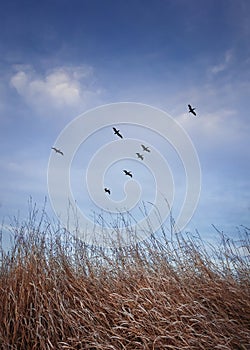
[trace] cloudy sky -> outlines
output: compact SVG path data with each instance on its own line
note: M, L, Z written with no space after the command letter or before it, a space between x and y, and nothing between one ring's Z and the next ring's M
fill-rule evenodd
M0 2L0 151L0 215L5 221L19 212L21 217L27 216L27 202L30 195L40 208L48 195L47 180L47 170L51 149L62 130L80 114L102 105L120 102L136 102L152 106L166 112L181 125L190 137L197 152L201 168L202 180L200 201L187 229L192 230L198 229L202 236L213 235L212 223L233 237L237 226L244 225L250 228L250 154L249 147L250 119L248 107L250 92L250 3L246 0L189 0L105 0L56 0L39 2L14 0ZM88 189L84 184L85 173L94 153L106 143L116 140L110 126L101 130L83 144L76 155L72 172L72 185L76 198L86 212L95 210ZM117 181L117 173L126 166L140 174L144 171L145 177L140 184L145 200L152 201L155 184L149 171L134 157L114 164L104 182L113 189L111 197L120 201L123 195L124 175ZM178 163L165 141L141 128L139 138L157 149L173 165L173 175L177 185L176 196L181 196L182 179ZM129 139L138 137L138 130L127 123L122 129ZM186 108L189 103L196 107L197 117L191 116ZM177 215L178 201L172 212Z

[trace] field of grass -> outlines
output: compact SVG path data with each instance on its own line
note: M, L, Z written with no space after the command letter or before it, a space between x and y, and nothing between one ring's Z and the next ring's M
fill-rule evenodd
M129 349L224 349L250 349L250 327L249 228L243 228L241 234L241 243L248 255L244 256L234 243L222 236L222 244L217 248L207 250L201 239L174 233L171 242L167 239L163 227L161 242L152 235L148 242L135 243L130 246L110 249L91 247L76 239L58 226L51 224L44 215L37 222L37 214L34 210L25 223L13 226L14 243L12 249L8 254L1 248L0 285L0 349L15 349L19 350L40 349L103 349L108 350Z

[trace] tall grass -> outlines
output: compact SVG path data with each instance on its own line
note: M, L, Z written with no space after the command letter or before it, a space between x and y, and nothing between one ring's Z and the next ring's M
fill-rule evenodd
M160 241L152 234L150 239L144 242L106 250L100 247L91 247L73 237L59 226L52 224L43 212L41 218L37 220L37 210L32 210L27 221L21 224L15 222L13 226L14 241L12 249L7 253L1 248L0 287L0 349L37 349L103 349L107 350L130 349L250 349L250 299L249 256L243 256L239 247L222 235L222 246L208 250L202 239L185 235L175 234L175 238L169 242L164 228L162 228L163 237ZM242 228L241 244L249 255L249 228Z

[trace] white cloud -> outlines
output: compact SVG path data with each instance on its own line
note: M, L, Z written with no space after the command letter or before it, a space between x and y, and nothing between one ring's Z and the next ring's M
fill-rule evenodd
M20 67L15 67L19 70L11 77L10 82L11 86L15 88L18 94L24 98L27 104L38 110L43 111L48 108L52 108L57 110L67 108L81 108L90 102L89 101L100 94L101 90L94 87L94 83L93 68L88 66L80 66L72 67L62 66L46 72L44 75L39 74L29 66Z
M221 72L226 70L231 62L233 58L233 55L232 50L227 50L224 55L222 62L219 63L210 67L209 69L209 73L213 75L215 75Z
M181 124L196 143L210 151L218 149L218 147L227 147L227 153L232 149L237 149L242 151L242 148L249 132L249 127L245 125L244 120L239 118L239 111L231 109L222 108L211 112L206 112L202 113L198 110L198 117L189 116L186 112L180 115L175 119Z

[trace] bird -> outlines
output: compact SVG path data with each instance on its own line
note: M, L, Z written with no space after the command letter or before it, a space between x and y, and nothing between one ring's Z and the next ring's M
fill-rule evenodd
M150 150L146 145L145 147L142 143L141 147L142 145L143 151L150 152Z
M195 108L192 108L190 104L188 104L189 110L189 114L191 112L195 117L196 115Z
M110 189L106 188L104 188L104 191L110 195L111 193Z
M140 158L142 161L144 158L142 154L141 156L141 154L137 152L136 154L138 158Z
M123 171L125 174L126 175L130 176L132 179L132 175L131 171L123 170Z
M120 134L120 130L118 130L114 127L113 126L114 134L115 134L121 138L122 138L124 137Z
M64 155L64 154L61 150L54 147L50 148L52 149L57 153L62 154L60 155Z

